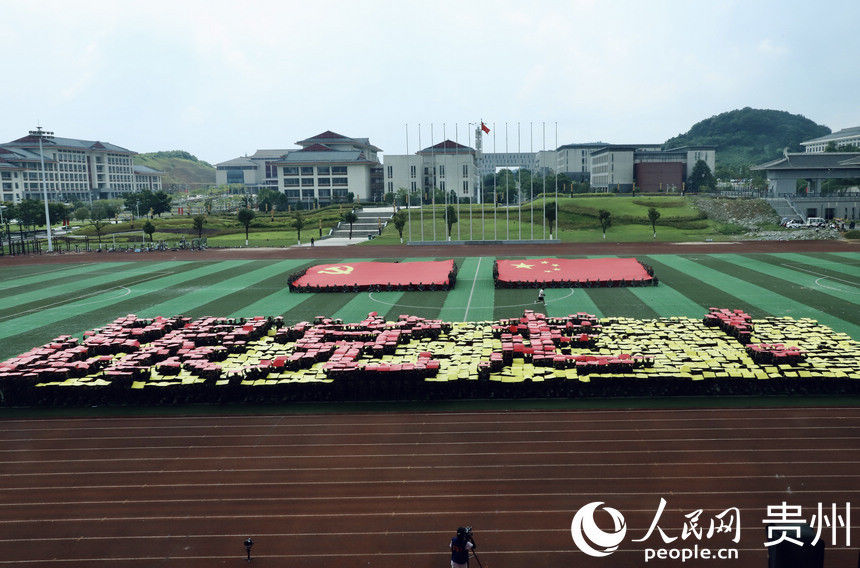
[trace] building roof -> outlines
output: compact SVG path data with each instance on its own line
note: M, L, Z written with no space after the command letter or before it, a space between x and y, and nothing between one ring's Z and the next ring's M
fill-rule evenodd
M437 144L423 149L416 153L420 155L429 154L449 154L472 153L476 151L470 147L455 142L448 139Z
M325 151L292 151L275 162L280 165L287 164L293 165L304 164L328 163L357 164L373 164L377 163L367 159L363 152L357 150L347 151L339 151L328 149Z
M249 158L257 160L262 159L275 159L279 158L283 156L289 152L295 150L283 149L259 149Z
M7 170L23 170L24 168L0 160L0 169Z
M599 153L617 151L634 151L644 150L653 151L662 149L662 144L609 144L595 150L593 153Z
M817 138L801 142L801 145L810 145L812 144L839 140L851 137L860 137L860 126L848 128Z
M164 175L165 172L154 169L147 166L141 165L134 165L133 170L135 174L148 175Z
M0 159L8 161L40 161L40 156L38 152L34 152L22 147L17 147L7 144L0 145ZM45 158L46 162L52 163L54 160L46 155Z
M587 143L572 143L563 145L556 148L556 151L568 149L591 148L600 148L605 147L611 145L605 142L589 142Z
M329 130L314 136L295 143L302 146L310 146L316 144L332 144L336 143L353 144L358 146L365 147L377 152L381 152L381 149L371 144L368 138L351 138Z
M226 167L233 166L250 166L257 167L257 165L252 159L245 157L239 157L233 159L222 162L216 164L216 168ZM280 157L280 155L277 156Z
M824 169L855 169L860 167L860 152L827 152L823 153L787 153L781 158L750 168L757 171L770 170Z
M105 142L58 137L52 137L43 139L43 147L65 148L79 150L102 150L106 151L130 154L134 154L135 152L113 144ZM39 141L39 137L28 135L6 144L29 148L38 147Z
M666 149L663 151L670 151L668 152L677 151L706 150L715 150L717 146L709 145L687 145L685 146L675 147Z

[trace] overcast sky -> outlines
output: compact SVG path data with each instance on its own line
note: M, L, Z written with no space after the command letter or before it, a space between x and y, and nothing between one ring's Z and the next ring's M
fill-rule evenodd
M443 124L448 138L466 142L466 124L483 119L495 131L484 138L484 150L505 151L505 126L508 122L508 149L517 149L516 124L520 122L522 151L554 147L556 122L559 144L600 140L612 143L660 143L707 117L744 106L782 110L803 115L834 130L860 125L860 1L611 1L519 2L292 1L194 2L182 0L0 2L0 74L3 78L0 141L14 140L39 124L59 136L106 141L140 152L182 148L213 164L263 148L293 148L295 142L329 129L351 137L366 137L389 154L406 153L405 124L410 128L409 152L416 152L419 123L424 147L430 144L430 123L434 123L434 142L441 141Z

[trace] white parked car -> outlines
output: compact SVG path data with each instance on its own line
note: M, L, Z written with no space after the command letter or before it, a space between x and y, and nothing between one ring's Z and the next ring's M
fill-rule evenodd
M806 221L806 226L811 227L825 227L826 223L825 219L818 217L808 217Z
M798 228L802 228L806 226L805 224L799 221L795 220L789 220L785 225L785 227L791 229Z

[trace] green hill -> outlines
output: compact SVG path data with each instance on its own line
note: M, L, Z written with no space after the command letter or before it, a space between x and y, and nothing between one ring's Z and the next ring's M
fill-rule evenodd
M215 184L215 168L210 164L185 151L177 150L138 154L134 156L134 165L143 165L166 173L163 182L165 189L170 190L184 189L187 185L192 189Z
M801 151L800 142L832 133L830 128L816 123L800 115L795 115L784 111L757 109L747 107L717 115L696 123L688 132L669 139L665 144L667 148L688 145L712 145L716 147L716 168L718 177L737 177L746 175L748 167L778 158L785 147L792 151Z

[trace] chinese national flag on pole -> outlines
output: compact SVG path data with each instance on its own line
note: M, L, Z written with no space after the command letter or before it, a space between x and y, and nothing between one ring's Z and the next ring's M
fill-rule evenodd
M490 129L482 120L481 124L481 128L483 132L488 134L490 133Z

